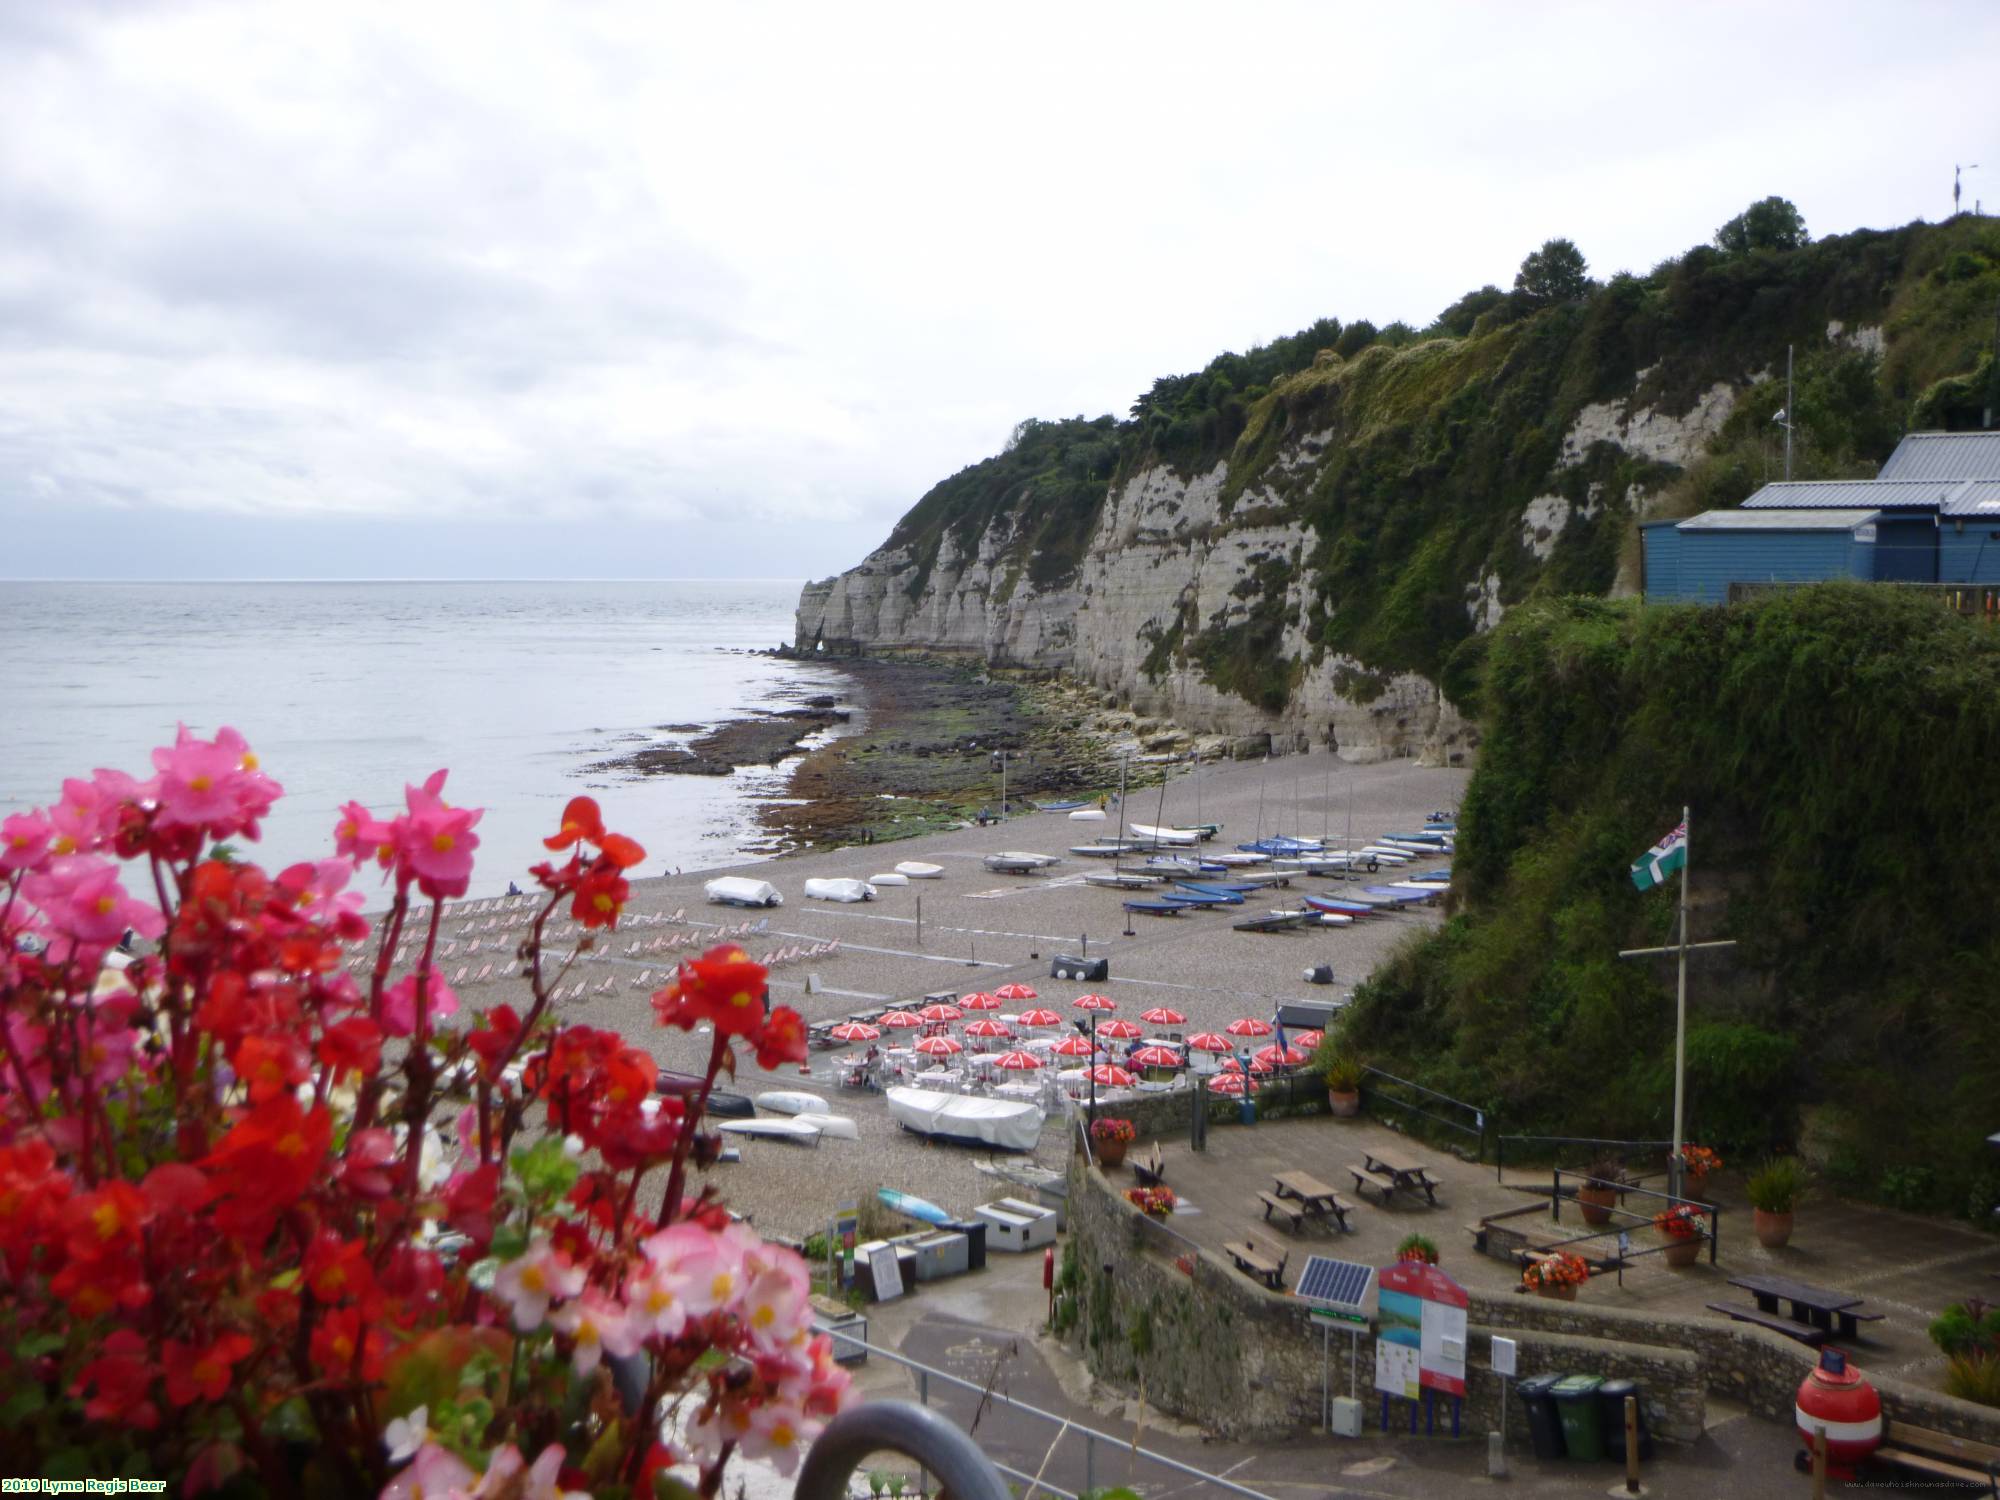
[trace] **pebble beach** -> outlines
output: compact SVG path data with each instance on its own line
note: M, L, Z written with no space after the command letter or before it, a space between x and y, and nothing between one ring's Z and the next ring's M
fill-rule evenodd
M706 1062L707 1037L658 1028L648 998L677 960L733 931L752 956L835 945L828 952L776 962L769 978L773 1002L795 1006L811 1024L884 1009L940 991L992 990L1011 981L1033 986L1042 1004L1070 1017L1070 1000L1093 989L1114 999L1123 1018L1163 1004L1187 1015L1182 1031L1219 1030L1237 1016L1269 1017L1283 1000L1329 1000L1345 993L1409 933L1441 920L1436 907L1418 907L1344 926L1264 934L1233 931L1231 922L1285 904L1301 890L1338 891L1341 882L1303 877L1234 908L1129 920L1121 905L1127 893L1082 884L1083 875L1110 862L1070 856L1067 849L1119 828L1115 809L1104 822L1074 822L1062 813L1018 812L1000 824L961 827L891 844L802 852L736 870L777 886L785 904L765 912L707 904L702 885L724 869L637 880L620 930L569 970L562 1019L620 1031L670 1069L698 1072ZM976 1169L979 1161L1025 1159L921 1140L896 1124L879 1094L837 1086L841 1052L813 1052L808 1070L764 1074L746 1061L737 1090L807 1089L856 1122L860 1138L803 1146L780 1140L740 1139L741 1161L712 1168L718 1189L765 1234L797 1238L823 1228L836 1206L890 1186L931 1200L959 1215L1011 1189ZM1127 801L1129 820L1181 826L1199 817L1223 824L1215 848L1281 833L1343 838L1351 815L1355 842L1420 825L1431 810L1456 808L1469 772L1399 760L1351 767L1326 752L1253 762L1211 764L1169 780L1164 801L1150 788ZM805 898L807 878L866 878L910 859L942 865L943 877L878 888L876 900L843 905ZM447 937L481 942L486 964L515 944L503 905L464 902L445 923ZM527 1001L526 985L495 961L496 977L463 985L464 1000L479 1007ZM1089 956L1109 960L1109 979L1094 984L1050 978L1051 957L1078 954L1087 940ZM982 859L1005 849L1061 856L1062 862L1033 877L993 874ZM1037 1155L1048 1167L1061 1165L1065 1141L1060 1115L1049 1116ZM1334 986L1306 983L1305 970L1331 964ZM606 821L621 828L615 796L606 799Z

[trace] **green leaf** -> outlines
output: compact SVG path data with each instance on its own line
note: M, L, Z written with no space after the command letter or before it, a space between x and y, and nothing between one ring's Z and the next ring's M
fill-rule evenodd
M66 1342L64 1335L51 1332L26 1336L12 1347L15 1358L25 1363L63 1349Z
M490 1246L490 1253L493 1258L503 1262L514 1260L525 1254L529 1243L529 1237L525 1227L509 1223L496 1227Z
M578 1164L564 1153L562 1138L548 1135L529 1148L513 1153L510 1164L528 1196L532 1201L545 1202L562 1197L573 1187L579 1174Z
M94 1473L94 1466L88 1451L79 1447L70 1447L52 1454L43 1465L40 1475L43 1479L80 1480Z
M40 1412L47 1407L47 1399L40 1385L29 1385L16 1392L0 1406L0 1427L17 1427L27 1418Z

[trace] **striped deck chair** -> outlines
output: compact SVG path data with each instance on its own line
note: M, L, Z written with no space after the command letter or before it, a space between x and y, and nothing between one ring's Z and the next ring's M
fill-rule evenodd
M455 988L465 982L465 978L470 966L466 965L459 968L449 982Z
M489 963L481 968L470 982L475 984L488 982L492 975L493 965Z

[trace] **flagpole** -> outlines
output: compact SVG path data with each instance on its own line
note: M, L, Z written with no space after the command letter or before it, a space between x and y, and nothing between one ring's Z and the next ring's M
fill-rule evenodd
M1673 1153L1670 1163L1670 1192L1676 1197L1680 1197L1682 1188L1686 1034L1687 1024L1687 962L1689 938L1688 913L1689 866L1691 862L1691 810L1684 805L1683 826L1683 854L1679 911L1680 933L1679 943L1675 1059Z

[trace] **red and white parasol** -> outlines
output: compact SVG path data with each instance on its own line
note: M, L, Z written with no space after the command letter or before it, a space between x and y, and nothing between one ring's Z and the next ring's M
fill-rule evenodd
M1018 1018L1018 1025L1029 1028L1039 1028L1058 1027L1064 1024L1062 1017L1054 1011L1044 1008L1036 1008L1023 1013Z
M1183 1064L1179 1054L1170 1047L1158 1045L1150 1045L1139 1049L1129 1056L1127 1062L1135 1066L1151 1068L1177 1068Z
M973 992L960 997L959 1006L966 1011L984 1011L1001 1009L1003 1002L997 995L985 992Z
M963 1044L950 1036L932 1036L920 1039L915 1044L915 1050L921 1054L933 1056L948 1056L964 1051Z
M934 1003L923 1008L917 1013L924 1021L938 1023L958 1020L962 1018L963 1013L957 1006L943 1003Z
M1214 1032L1203 1032L1194 1034L1186 1039L1185 1045L1192 1049L1208 1052L1226 1054L1234 1051L1234 1047L1230 1040L1226 1037Z
M1241 1017L1228 1024L1224 1029L1227 1034L1234 1037L1259 1037L1273 1034L1274 1029L1270 1023L1254 1017Z
M882 1015L880 1023L883 1027L891 1029L912 1029L920 1027L924 1024L922 1019L918 1014L904 1010L892 1010Z
M1073 1008L1095 1011L1111 1012L1117 1008L1115 1001L1104 995L1092 993L1078 997L1071 1002Z
M1152 1025L1175 1026L1184 1024L1187 1018L1181 1013L1168 1007L1156 1007L1142 1013L1140 1019Z
M1062 1038L1053 1044L1051 1051L1056 1055L1067 1057L1090 1056L1097 1050L1091 1041L1079 1035L1072 1034Z
M1005 1022L991 1018L981 1018L968 1023L964 1029L967 1036L989 1038L1008 1038L1013 1036L1012 1030Z
M1033 1000L1038 998L1037 991L1029 985L1021 983L1008 983L997 988L993 993L1002 1001L1014 1001Z
M1100 1086L1111 1087L1130 1087L1137 1082L1136 1077L1124 1068L1113 1064L1101 1064L1089 1070L1089 1078Z
M1013 1050L999 1054L993 1058L992 1066L997 1069L1021 1071L1039 1069L1043 1064L1029 1052Z
M1115 1039L1133 1039L1143 1035L1143 1028L1128 1019L1115 1018L1099 1024L1096 1029L1098 1035Z
M829 1035L836 1040L845 1042L872 1041L878 1039L882 1033L878 1027L864 1023L851 1021L842 1023L831 1028Z

